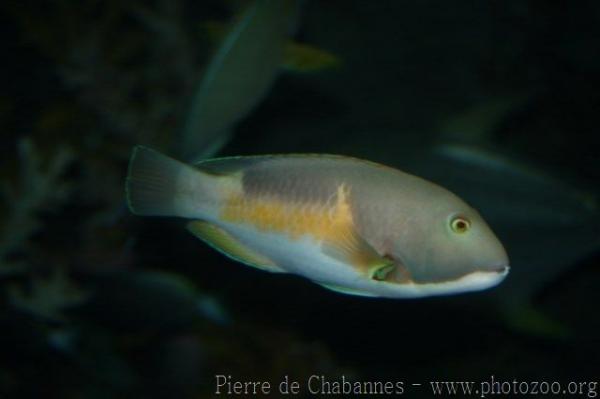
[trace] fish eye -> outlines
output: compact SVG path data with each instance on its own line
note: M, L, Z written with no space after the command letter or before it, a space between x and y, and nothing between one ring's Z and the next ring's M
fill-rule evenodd
M450 225L451 229L456 233L462 234L468 231L471 225L470 221L464 217L460 216L456 216L451 220Z

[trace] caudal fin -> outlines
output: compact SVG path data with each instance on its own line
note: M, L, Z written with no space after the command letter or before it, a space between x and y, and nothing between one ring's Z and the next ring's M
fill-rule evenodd
M132 212L139 215L166 216L188 216L192 208L190 190L184 188L190 186L199 172L185 164L146 147L136 146L133 151L130 161L126 183L126 194L129 207Z

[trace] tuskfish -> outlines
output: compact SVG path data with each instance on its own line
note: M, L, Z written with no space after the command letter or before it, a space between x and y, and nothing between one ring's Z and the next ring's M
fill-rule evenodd
M372 162L337 155L274 155L210 159L191 166L139 145L132 153L126 186L129 207L134 214L188 218L189 231L229 257L266 271L292 273L303 276L327 288L347 294L396 298L411 298L487 289L499 283L508 275L509 261L504 248L478 212L446 189L415 176Z

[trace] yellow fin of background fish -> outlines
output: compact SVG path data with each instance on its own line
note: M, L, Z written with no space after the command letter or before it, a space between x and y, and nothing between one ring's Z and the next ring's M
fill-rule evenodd
M283 272L269 259L249 249L222 229L207 222L201 221L193 221L187 224L187 229L193 234L224 254L234 259L256 268L267 271L274 272Z
M518 306L510 307L502 309L502 315L507 324L516 331L553 338L562 339L573 336L573 331L566 325L556 320L537 309L531 303L525 303Z
M288 40L284 47L284 56L281 66L284 70L291 72L310 73L341 66L341 60L334 54L330 52L305 43L299 43L292 40ZM214 21L207 21L202 25L205 31L212 42L220 42L227 33L229 28L225 23Z
M307 44L288 41L284 48L284 58L282 66L287 71L307 73L319 71L327 69L339 67L341 63L340 59L332 53Z

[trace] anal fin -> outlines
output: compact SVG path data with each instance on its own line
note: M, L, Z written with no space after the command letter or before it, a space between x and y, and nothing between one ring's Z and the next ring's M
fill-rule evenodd
M337 285L325 284L319 283L321 286L332 291L348 295L368 297L376 297L378 296L374 294L369 292L338 286Z
M210 223L203 221L193 221L187 224L187 228L192 234L201 239L214 248L233 259L259 269L271 272L285 272L277 266L271 260L249 248L223 229Z

